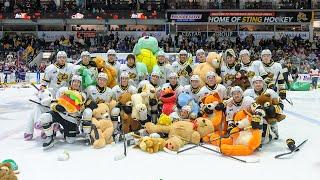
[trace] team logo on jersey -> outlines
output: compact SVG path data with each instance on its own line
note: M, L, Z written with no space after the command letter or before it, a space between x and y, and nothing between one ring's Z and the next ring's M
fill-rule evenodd
M273 73L269 72L268 73L267 77L273 79L274 75Z
M135 73L129 72L129 75L130 79L135 79L137 75Z
M63 81L67 81L69 76L67 75L69 74L63 73L59 73L57 76L57 84L60 85Z
M255 72L251 71L249 71L248 70L247 75L249 78L253 78L255 76Z
M101 99L98 97L96 100L96 101L97 104L101 103L105 103L105 100Z

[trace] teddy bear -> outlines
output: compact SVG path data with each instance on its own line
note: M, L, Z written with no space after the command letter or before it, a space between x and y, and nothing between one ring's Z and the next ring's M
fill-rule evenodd
M146 136L144 137L140 137L140 138L136 146L135 147L139 148L143 151L150 153L155 153L163 150L163 149L165 145L165 140L162 138L158 138Z
M170 86L166 86L162 88L160 92L160 101L162 101L158 103L160 103L161 110L163 114L170 115L173 111L174 113L174 109L176 102L177 97L175 92Z
M124 133L127 133L140 130L141 129L141 125L140 122L137 121L132 118L132 108L131 93L124 93L122 94L121 94L118 100L118 105L120 108L120 115L121 123L122 123L121 127Z
M222 54L219 54L215 52L209 52L207 57L206 58L206 62L198 64L193 70L193 74L199 76L201 81L200 80L201 87L205 85L206 76L207 72L208 72L212 71L217 73L217 75L220 75L220 69L223 62L222 59ZM222 82L222 78L220 76L216 76L216 80L217 84Z
M113 142L113 138L112 135L114 130L112 120L111 122L110 115L110 107L105 103L100 103L97 108L93 110L92 117L93 130L91 132L92 143L94 148L102 148L109 144Z
M173 123L169 126L161 125L156 125L150 122L146 123L146 130L149 134L156 133L160 133L158 134L164 133L168 134L169 139L166 142L166 143L165 147L173 151L177 151L186 144L190 143L194 144L198 144L202 138L210 134L214 133L214 128L211 121L207 118L199 117L192 122L188 121L177 121Z
M107 65L105 62L105 60L100 56L96 56L98 57L95 57L93 61L94 61L96 65L99 72L103 72L107 74L108 79L107 80L107 86L110 88L114 87L117 83L117 70L113 67L111 65Z
M18 179L13 170L12 169L11 164L6 162L7 163L0 163L0 180L16 180Z
M250 87L251 86L250 83L249 79L247 75L247 71L243 70L241 70L237 72L235 76L235 79L231 84L232 87L237 86L241 87L243 91L244 91Z
M260 146L262 137L261 130L254 125L255 122L259 124L262 120L260 116L251 115L247 110L241 110L235 114L234 119L235 123L237 126L231 130L229 138L222 138L220 143L219 135L215 134L216 135L211 135L210 139L210 143L217 146L220 146L220 152L227 155L236 156L245 156L250 155Z
M217 92L213 92L201 98L201 103L202 117L208 118L208 119L212 121L214 128L217 134L221 134L219 133L225 134L227 129L227 123L223 111L219 111L214 108L220 103L222 103L222 101L220 98L219 94ZM222 126L222 130L221 128Z
M176 107L179 111L183 106L190 106L191 110L190 115L189 114L190 119L195 119L197 118L200 111L200 107L199 106L195 101L192 96L191 96L187 93L183 92L179 94L177 100Z
M142 93L136 93L138 94L134 94L131 96L132 106L132 119L140 121L143 125L147 120L147 107L144 103L143 105L143 98L141 94Z
M192 144L196 144L200 143L201 139L209 135L210 134L214 133L214 128L211 121L207 118L199 117L192 122L184 121L178 121L174 123L170 126L169 137L169 138L166 142L165 147L170 150L173 151L177 151L185 145L190 143Z
M279 122L286 118L286 115L284 115L280 106L280 103L278 98L272 98L270 94L266 93L261 95L256 98L256 103L262 106L265 112L265 117L264 117L269 124L273 124L277 122Z

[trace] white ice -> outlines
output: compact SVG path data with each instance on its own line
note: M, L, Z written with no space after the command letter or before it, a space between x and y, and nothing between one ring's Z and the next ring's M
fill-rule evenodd
M169 154L162 152L154 154L148 154L136 149L129 148L127 157L119 161L114 161L114 157L123 154L122 144L110 145L103 149L97 150L81 144L69 144L59 143L49 151L42 151L39 138L29 142L24 141L23 137L24 125L26 119L30 112L32 105L28 100L35 90L31 88L27 89L7 88L9 89L0 89L0 162L4 159L13 159L17 162L20 172L19 179L26 180L62 180L73 179L77 180L88 179L109 179L148 180L161 179L166 180L189 179L251 179L262 180L279 179L302 180L319 180L320 178L320 100L320 91L300 92L288 92L288 99L293 101L294 105L285 104L287 119L283 121L279 124L280 139L268 145L265 145L262 150L249 157L242 157L252 159L259 158L260 162L253 164L245 164L219 155L201 148L197 148L178 155ZM285 142L286 138L292 138L298 143L308 138L308 142L301 148L301 150L289 158L280 160L274 159L274 156L280 153L288 151ZM65 149L70 155L69 161L58 161L57 158ZM36 132L36 136L39 136L39 132Z

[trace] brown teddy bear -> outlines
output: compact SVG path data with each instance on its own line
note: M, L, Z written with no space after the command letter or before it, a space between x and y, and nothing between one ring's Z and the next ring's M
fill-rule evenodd
M198 64L193 71L194 76L195 75L199 75L199 76L201 80L201 87L205 85L205 83L207 72L208 72L212 71L218 73L216 74L220 75L220 71L219 73L222 63L222 55L215 52L210 52L207 57L205 63ZM220 76L216 76L216 80L217 84L222 82L222 80Z
M156 125L152 123L147 123L146 125L146 129L148 133L167 133L169 134L169 138L166 142L166 143L165 147L173 151L177 151L186 144L190 143L194 144L198 144L202 138L214 132L214 128L212 122L206 118L201 117L196 119L196 120L192 122L186 121L178 121L169 126L160 125Z
M282 110L279 105L280 105L279 99L277 98L272 98L270 94L266 93L261 95L256 98L256 103L262 106L265 112L265 117L266 121L270 124L275 124L273 123L279 122L286 118L286 115L283 114Z
M124 93L122 94L121 94L118 100L119 105L121 110L120 111L120 116L122 124L122 126L121 126L124 133L127 133L140 130L141 129L141 125L139 121L133 120L132 116L132 107L131 94L129 93Z
M237 86L241 87L243 91L244 91L250 87L251 86L250 83L249 79L247 75L247 71L243 70L241 70L237 72L235 76L235 79L231 84L232 87Z
M92 123L94 128L93 129L91 133L91 137L93 141L93 147L96 148L102 148L109 144L113 142L113 138L112 136L114 128L113 129L113 124L110 118L110 109L109 104L104 103L100 103L99 105L98 103L98 108L94 109L93 112Z
M141 137L138 142L136 146L138 148L139 148L144 151L150 153L155 153L159 151L162 151L165 145L165 140L162 138L156 138L145 136L146 137Z
M98 72L103 72L107 74L108 78L107 81L107 86L111 88L115 86L117 83L117 73L118 73L116 69L110 65L106 64L104 58L100 56L98 56L94 58L94 62L96 63L97 69L100 71Z
M0 180L16 180L18 179L11 167L11 164L9 163L0 163Z

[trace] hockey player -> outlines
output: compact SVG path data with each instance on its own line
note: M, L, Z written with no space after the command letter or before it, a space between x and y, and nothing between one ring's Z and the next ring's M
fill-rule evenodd
M216 73L212 71L209 71L206 76L206 85L201 88L199 94L199 102L201 98L208 94L212 92L217 92L222 100L226 99L227 97L226 91L226 87L220 84L216 84Z
M28 119L25 132L24 135L24 139L27 141L31 140L33 137L34 128L38 129L42 128L41 125L40 120L39 118L41 114L49 111L50 109L48 108L50 105L53 98L50 91L49 90L44 88L44 86L41 86L39 91L35 93L35 98L33 99L35 102L39 102L41 104L35 104L33 108L33 110Z
M110 65L116 69L117 73L117 80L119 83L120 79L120 69L121 65L120 62L117 61L117 56L116 56L117 54L115 50L113 49L109 49L107 52L108 59L106 63Z
M199 104L200 93L199 95L201 87L200 84L200 77L197 75L192 75L190 79L190 85L188 85L184 86L184 90L183 91L191 95L197 104L198 102Z
M132 94L133 94L137 92L137 90L135 86L129 85L129 74L127 72L123 72L122 74L121 72L120 79L120 84L115 86L115 87L112 88L112 91L113 99L117 101L121 94L126 93L124 92L128 92Z
M237 63L236 61L236 57L235 53L233 49L227 49L224 56L225 56L226 60L224 65L222 65L221 70L221 75L223 79L223 84L226 88L230 89L231 87L232 82L235 80L235 76L237 72L241 69L241 64Z
M241 50L239 54L239 58L241 62L241 70L245 70L247 72L247 76L249 79L251 84L251 82L252 78L255 76L265 76L267 73L263 67L263 65L261 61L251 61L250 56L250 52L246 49L242 50Z
M166 63L165 54L161 49L157 54L157 64L160 70L159 75L160 73L160 77L159 84L162 85L168 82L169 80L169 75L172 71L171 65L168 63Z
M172 72L171 74L170 72L169 79L169 83L164 84L162 87L166 87L170 86L172 89L173 90L177 93L176 94L177 98L179 94L183 91L184 87L181 85L180 84L178 81L178 77L177 73Z
M200 65L201 62L202 63L206 62L206 58L205 51L202 49L198 49L196 52L196 57L198 60Z
M170 114L169 116L172 120L173 122L178 121L191 121L191 116L190 118L191 111L191 107L188 105L184 106L183 106L180 111L178 108L175 108L175 111Z
M122 65L120 71L122 75L124 72L128 73L130 80L129 79L129 84L135 86L133 87L137 87L139 83L139 79L137 70L136 69L136 63L135 65L136 61L135 56L133 54L129 54L126 59L127 61L127 63Z
M268 89L262 77L258 76L256 76L252 78L252 84L253 88L252 89L248 89L244 92L244 96L249 96L255 99L260 95L265 94L270 94L271 98L273 99L279 99L279 102L280 102L279 105L273 105L273 107L269 109L274 113L282 113L284 106L280 99L279 98L279 96L274 90L270 89ZM265 144L273 139L278 139L278 130L277 123L270 125L264 119L263 124L263 140Z
M274 91L278 92L281 99L286 99L286 91L285 82L283 74L282 65L279 63L273 61L272 58L272 54L270 50L268 49L266 49L261 52L261 60L262 58L263 67L267 73L267 75L263 76L262 76L265 81L265 82L270 89L271 87Z
M190 77L192 73L192 64L189 64L191 63L187 61L188 55L187 51L183 50L182 49L179 53L179 60L172 63L172 66L173 72L177 73L177 74L179 78L179 83L183 86L187 85L190 81Z
M46 136L47 136L43 144L43 148L46 149L51 147L54 145L53 128L53 123L59 123L63 127L64 137L68 143L74 143L76 135L78 130L79 118L82 112L81 111L81 107L79 111L72 113L68 113L65 108L61 105L57 103L53 103L50 107L51 111L41 114L40 118L43 130ZM82 78L75 74L72 78L70 87L62 87L57 91L56 95L57 99L63 96L69 90L76 93L81 94L81 101L85 103L86 95L80 91L81 84ZM88 133L89 133L91 129L89 125L84 125L90 130L83 130ZM83 106L83 103L78 105Z
M53 96L55 96L57 91L60 87L64 87L68 86L68 83L74 70L74 65L70 63L66 63L67 59L67 54L63 51L59 51L57 54L57 62L48 66L45 70L45 71L43 79L43 85L48 87L50 90Z
M151 74L150 80L150 84L154 87L157 94L158 94L158 93L161 89L160 79L160 75L157 71L153 71Z
M76 65L74 68L74 74L78 75L83 76L85 72L85 69L89 70L89 72L91 76L92 82L89 84L91 85L96 83L96 81L98 74L98 70L94 61L91 61L91 54L87 51L83 51L81 54L81 61L80 65ZM87 84L90 82L82 82L82 84ZM86 88L85 86L84 88Z
M108 87L106 86L108 77L107 76L105 73L102 72L98 74L97 83L97 85L94 85L90 86L86 89L87 99L88 99L86 103L91 100L95 102L96 104L103 103L109 103L112 99L112 90Z

